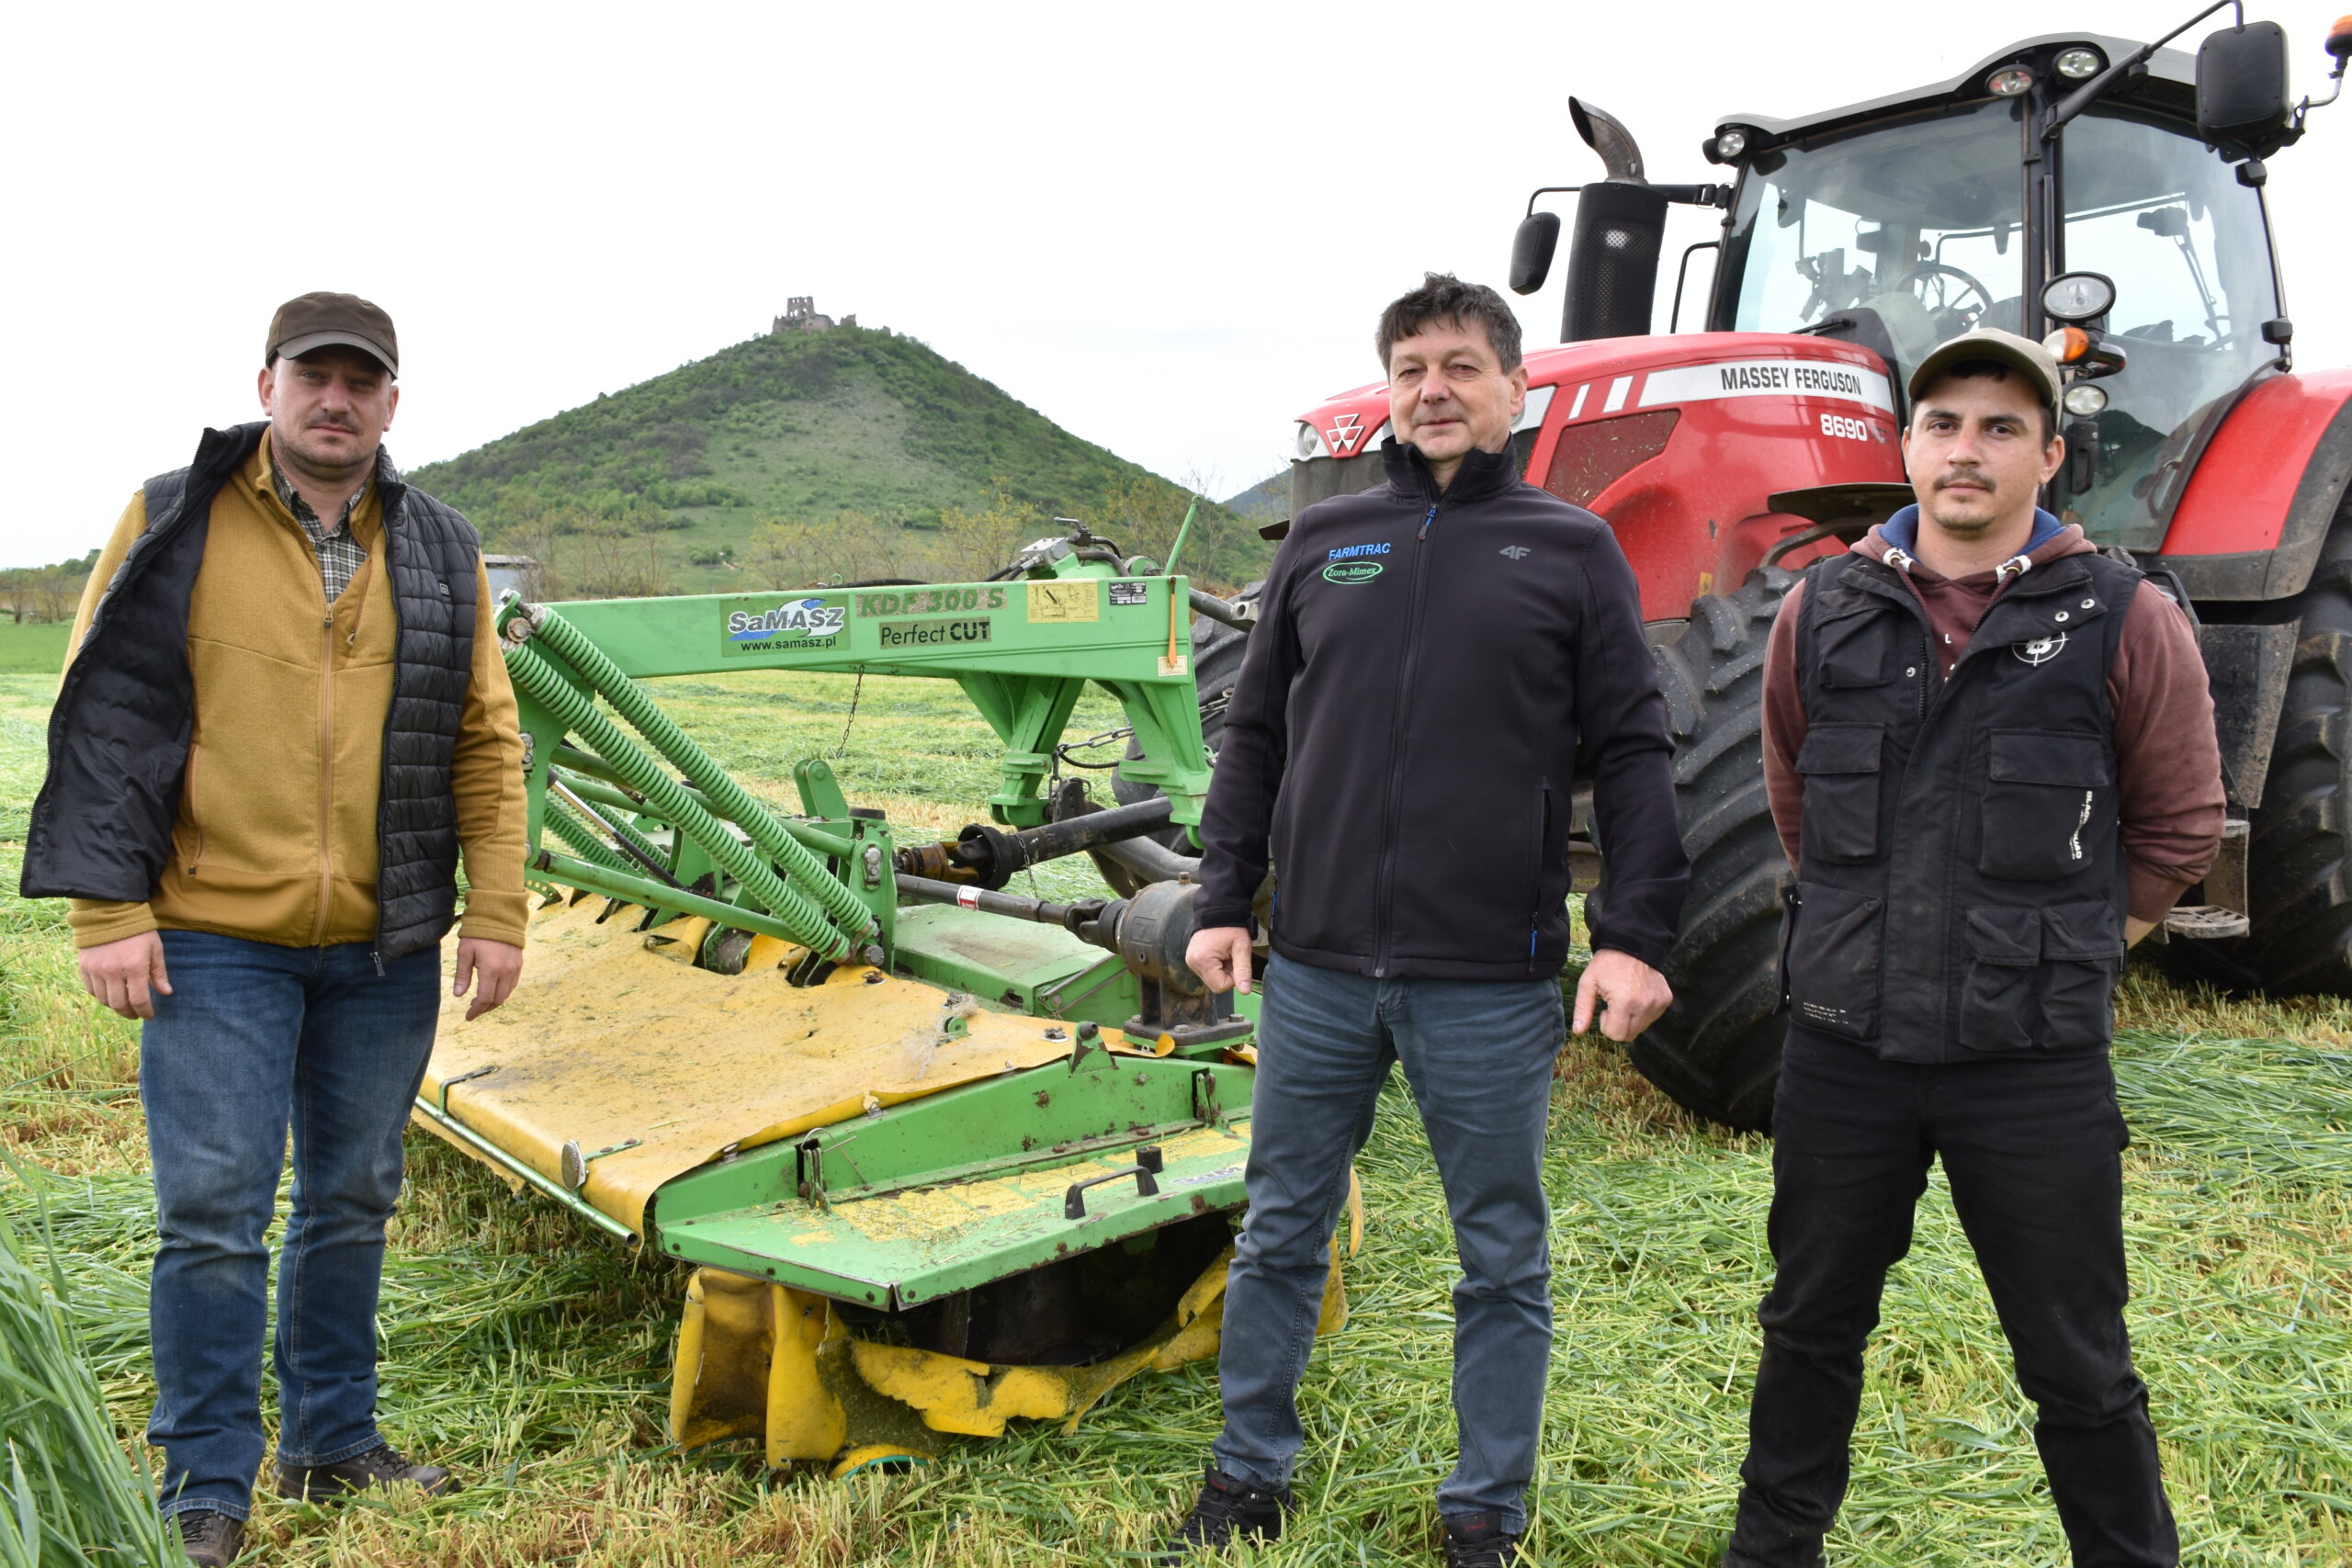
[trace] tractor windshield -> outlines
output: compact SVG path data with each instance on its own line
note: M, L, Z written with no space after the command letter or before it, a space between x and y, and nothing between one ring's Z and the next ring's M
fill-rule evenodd
M1875 348L1894 361L1897 380L1938 342L1978 325L2019 329L2024 249L2018 242L2020 215L2019 132L2011 101L1990 100L1808 145L1774 150L1752 163L1731 222L1722 275L1736 291L1725 326L1743 331L1820 331Z
M2160 545L2210 413L2278 351L2261 337L2262 325L2279 314L2266 225L2257 192L2240 184L2218 154L2189 135L2120 113L2093 112L2063 131L2062 186L2066 212L2063 267L2103 273L2116 284L2116 302L2105 324L2129 355L2123 371L2098 383L2112 400L2094 423L2098 450L2091 488L2063 499L2065 513L2098 543L2150 550Z

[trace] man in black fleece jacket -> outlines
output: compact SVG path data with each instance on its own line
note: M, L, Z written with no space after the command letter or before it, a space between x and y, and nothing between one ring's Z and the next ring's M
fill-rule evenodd
M1520 479L1509 446L1527 388L1516 321L1494 290L1434 274L1384 312L1376 339L1392 392L1385 486L1308 508L1281 547L1230 705L1207 808L1191 965L1215 988L1250 987L1250 908L1272 859L1279 868L1247 1175L1250 1209L1227 1280L1220 1370L1225 1421L1202 1492L1168 1555L1278 1534L1302 1434L1295 1393L1317 1325L1336 1215L1392 1063L1402 1062L1443 1180L1464 1272L1453 1290L1459 1463L1437 1494L1449 1564L1500 1565L1513 1561L1534 1460L1551 1329L1542 1154L1553 1062L1565 1032L1558 978L1569 942L1567 841L1576 777L1589 772L1609 873L1592 916L1594 955L1576 992L1575 1026L1632 1040L1671 999L1660 969L1690 875L1676 824L1669 741L1633 574L1605 523Z

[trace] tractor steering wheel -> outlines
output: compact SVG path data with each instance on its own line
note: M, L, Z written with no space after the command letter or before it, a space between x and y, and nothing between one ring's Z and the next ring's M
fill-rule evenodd
M1950 335L1974 328L1993 307L1993 298L1984 283L1962 268L1935 260L1921 259L1898 283L1917 292L1924 307L1933 313L1939 330ZM1961 287L1954 292L1946 280L1956 279ZM1976 299L1973 306L1967 302L1972 293Z

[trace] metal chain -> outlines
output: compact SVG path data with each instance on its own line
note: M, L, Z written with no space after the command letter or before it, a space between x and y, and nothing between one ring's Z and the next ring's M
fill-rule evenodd
M1101 770L1117 767L1119 759L1105 762L1087 762L1069 755L1072 750L1087 750L1130 739L1136 734L1133 727L1124 727L1080 740L1057 743L1054 750L1055 762L1068 761L1071 766L1083 769ZM1228 689L1202 703L1199 715L1204 728L1209 719L1223 715L1229 704L1233 693Z

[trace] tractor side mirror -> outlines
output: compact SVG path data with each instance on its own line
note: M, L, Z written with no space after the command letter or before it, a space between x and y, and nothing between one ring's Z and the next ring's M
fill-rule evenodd
M1543 287L1554 258L1562 221L1556 212L1531 212L1517 228L1513 242L1508 284L1514 293L1524 296L1535 293Z
M2290 97L2286 35L2278 24L2263 20L2217 31L2202 41L2197 59L2196 100L2199 136L2211 144L2231 146L2257 158L2268 155L2290 129L2293 118Z
M1564 343L1649 333L1669 197L1662 187L1611 180L1588 183L1580 190L1572 241L1563 331Z

